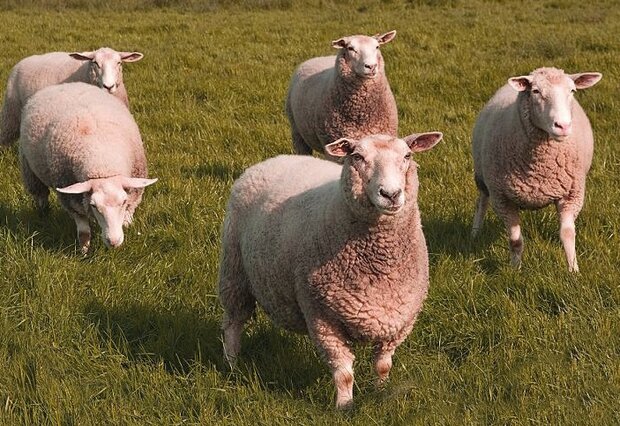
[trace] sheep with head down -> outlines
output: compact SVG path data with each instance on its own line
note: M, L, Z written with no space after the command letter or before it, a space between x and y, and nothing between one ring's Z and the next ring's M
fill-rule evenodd
M101 88L120 99L127 107L129 103L122 73L122 63L139 61L144 56L140 52L121 52L105 47L93 51L77 53L59 52L53 52L40 55L34 55L23 59L14 66L9 76L0 118L0 146L7 146L14 142L19 136L20 122L22 110L29 98L39 90L52 85L71 82L85 82Z
M510 78L507 84L500 89L486 105L477 119L473 134L473 148L475 179L479 194L472 232L473 237L478 233L490 202L498 216L503 220L509 235L509 242L512 265L520 265L524 246L520 228L519 209L539 209L553 203L558 211L560 223L560 236L570 271L578 271L575 247L575 221L584 203L586 178L590 168L593 152L593 135L590 123L582 108L574 97L576 90L589 88L599 81L603 75L595 72L568 74L556 68L538 68L528 75Z
M361 138L368 135L379 134L397 135L398 127L398 117L396 103L385 73L384 62L380 47L394 39L397 31L392 31L374 36L355 35L341 38L332 42L332 46L338 50L337 55L313 58L301 64L295 72L290 83L285 108L291 127L293 147L296 154L309 154L313 151L324 153L324 146L329 143L342 137Z
M83 83L66 83L45 88L33 95L26 104L23 112L19 145L20 164L24 185L42 211L47 210L48 204L49 188L56 189L61 204L75 220L81 252L88 253L91 239L89 218L93 216L100 225L104 242L108 247L119 247L124 241L123 227L131 223L135 209L142 199L143 188L154 183L157 179L147 179L147 165L139 129L129 111L118 99L91 85Z
M330 366L337 392L337 407L344 407L352 403L353 381L353 342L367 342L374 346L374 367L381 383L389 376L394 352L411 331L428 290L428 256L417 203L418 186L417 165L410 159L412 152L426 151L442 139L441 132L413 134L403 139L387 135L372 135L358 140L343 138L325 146L326 152L335 158L344 158L343 165L307 156L280 156L249 167L233 186L223 227L219 277L219 297L224 310L223 328L226 359L233 365L239 353L242 330L258 303L277 325L290 330L308 333Z

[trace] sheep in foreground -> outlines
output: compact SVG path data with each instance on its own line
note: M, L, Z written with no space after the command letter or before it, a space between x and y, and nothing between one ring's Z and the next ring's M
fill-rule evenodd
M325 146L326 152L336 158L345 158L343 166L324 160L303 156L279 156L249 168L234 184L224 223L219 280L219 297L224 309L223 327L225 357L233 366L239 351L243 326L253 313L256 301L278 326L295 331L308 333L329 364L337 391L337 407L344 407L352 401L354 357L351 342L368 342L374 346L374 366L380 383L387 379L395 350L410 333L427 293L428 283L428 256L417 203L418 186L417 165L410 160L411 152L427 151L442 138L442 133L411 134L403 140L389 135L374 135L358 140L343 138Z
M343 137L358 139L367 135L380 134L397 135L398 125L397 106L384 70L384 61L379 47L393 40L397 31L391 31L384 34L372 37L360 35L341 38L332 42L332 46L339 50L337 56L317 57L300 64L291 80L286 101L286 110L291 126L294 151L298 154L311 154L312 150L324 153L324 145Z
M157 179L147 179L147 165L139 130L129 110L123 106L121 101L96 87L85 83L67 83L42 89L30 98L23 111L19 149L22 176L25 187L35 200L40 210L47 210L49 188L55 188L60 202L76 222L81 251L87 254L90 244L89 216L94 216L101 227L103 240L107 246L119 247L124 240L123 227L131 223L134 211L141 200L144 187L153 183Z
M33 55L22 60L14 66L9 76L1 115L0 146L7 146L19 138L20 120L22 110L28 98L41 89L51 85L70 82L82 82L89 83L104 89L124 102L128 107L128 99L122 76L122 62L134 62L142 59L143 54L138 52L120 52L104 47L95 51L78 53L54 52L41 55Z
M585 89L597 83L603 76L599 73L565 74L562 70L551 68L535 69L530 75L510 78L486 105L478 117L473 134L473 148L475 179L479 192L476 211L473 223L472 236L476 235L481 227L490 200L495 211L504 222L508 232L512 265L519 266L524 246L519 223L519 209L539 209L554 202L560 219L560 236L570 271L578 271L575 249L575 220L584 203L586 176L590 168L593 151L593 136L589 120L580 105L572 96L577 89Z

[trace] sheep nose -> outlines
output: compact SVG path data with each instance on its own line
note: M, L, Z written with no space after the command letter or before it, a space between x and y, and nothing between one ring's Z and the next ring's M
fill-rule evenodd
M107 236L104 240L106 246L110 248L116 248L120 247L123 241L123 239L122 237L112 238L107 238Z
M553 125L555 129L559 130L563 133L568 134L566 133L570 132L572 126L570 122L559 122L555 121Z
M376 70L377 66L377 64L364 64L365 68L373 72Z
M111 91L114 87L114 85L111 85L109 86L105 84L103 84L103 86L106 90Z
M396 202L402 192L401 188L394 191L386 191L385 189L381 188L379 192L381 196L388 199L393 202Z

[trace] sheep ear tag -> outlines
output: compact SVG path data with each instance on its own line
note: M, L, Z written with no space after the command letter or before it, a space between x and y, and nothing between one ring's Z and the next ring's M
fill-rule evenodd
M404 138L404 140L410 148L412 152L423 152L429 150L435 146L443 138L443 134L440 132L426 132L428 133L413 134L408 136Z
M324 147L326 153L332 156L337 157L343 157L353 152L354 146L354 141L350 139L346 138L341 138L329 144Z

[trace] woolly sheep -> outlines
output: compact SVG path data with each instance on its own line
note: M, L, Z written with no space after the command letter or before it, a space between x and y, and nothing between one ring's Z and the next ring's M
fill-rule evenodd
M19 144L19 152L23 182L41 210L47 210L49 188L55 188L60 202L76 222L81 251L87 254L90 244L89 216L94 216L101 227L103 240L107 246L116 247L121 245L124 239L123 228L131 223L135 209L141 200L144 187L153 183L158 179L147 179L147 165L139 130L128 109L123 107L121 101L96 87L85 83L66 83L45 88L33 95L24 107Z
M367 135L380 134L397 135L398 124L397 107L384 70L384 62L379 46L388 43L394 39L396 30L372 37L360 35L344 37L332 42L332 46L339 50L336 56L316 57L301 64L295 72L291 80L286 101L286 112L291 125L293 147L296 154L311 154L312 150L323 152L324 145L342 137L358 139Z
M554 202L560 219L560 236L570 271L578 271L575 249L575 220L584 203L586 176L590 168L593 151L593 136L590 123L582 108L572 96L577 89L585 89L597 83L603 76L599 73L565 74L563 70L552 68L538 68L529 75L510 78L486 105L478 117L473 134L473 148L475 179L479 192L472 232L473 237L477 234L482 225L489 201L498 215L504 222L508 232L512 265L519 266L524 246L519 223L519 209L539 209Z
M95 51L78 53L55 52L27 57L16 64L9 75L1 117L0 146L7 146L19 138L20 120L22 109L29 97L43 88L51 85L69 82L83 82L92 84L102 88L120 99L128 107L128 99L122 76L122 62L133 62L141 60L144 54L137 52L118 52L112 49L104 47Z
M224 310L223 328L225 357L233 366L239 351L243 325L251 317L257 302L277 325L293 331L308 333L329 364L337 391L337 407L344 407L352 402L354 357L350 342L368 342L374 345L374 366L380 383L387 379L392 363L392 355L410 332L427 294L428 282L428 257L417 204L418 185L417 165L410 161L411 152L427 151L442 138L442 133L411 134L403 140L389 135L368 136L360 140L342 138L326 146L326 152L336 158L345 158L343 166L325 160L304 156L280 156L258 164L246 170L233 186L223 227L222 247L219 277L219 297Z

